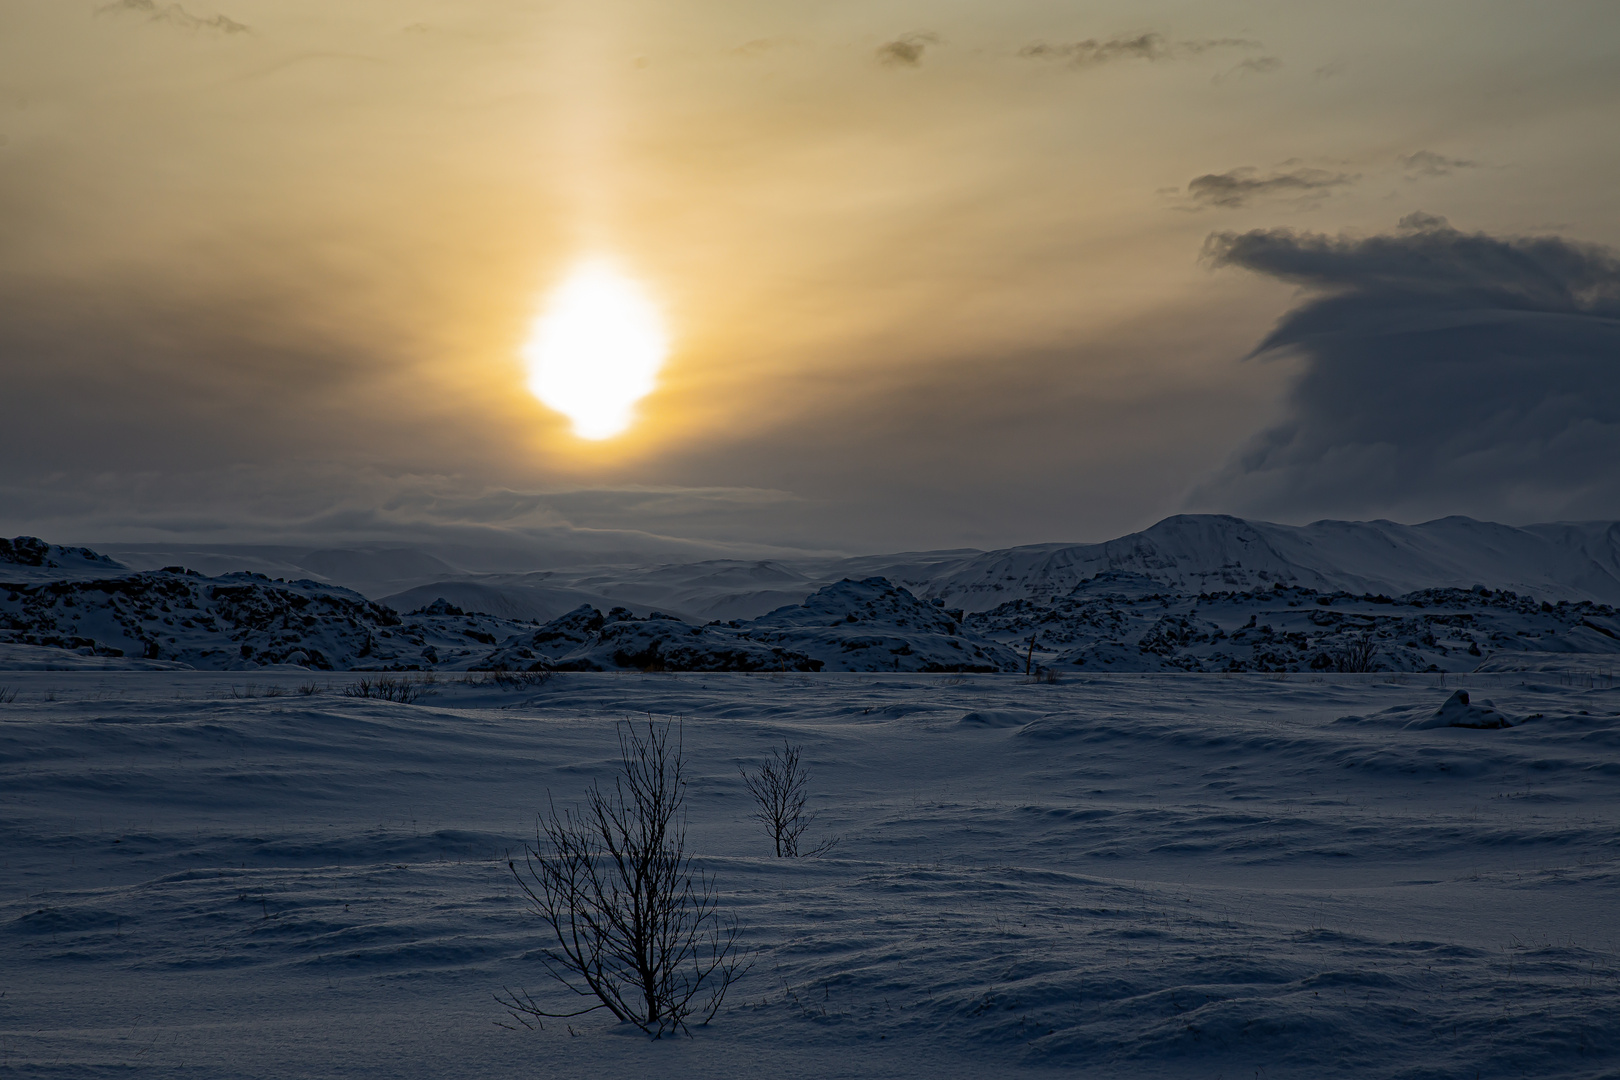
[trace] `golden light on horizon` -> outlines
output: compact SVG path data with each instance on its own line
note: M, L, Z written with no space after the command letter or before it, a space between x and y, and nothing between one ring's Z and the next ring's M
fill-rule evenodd
M607 260L599 257L582 260L550 296L520 353L528 365L528 389L545 405L569 417L577 437L598 442L623 433L635 420L635 404L652 391L669 348L661 314L643 289Z

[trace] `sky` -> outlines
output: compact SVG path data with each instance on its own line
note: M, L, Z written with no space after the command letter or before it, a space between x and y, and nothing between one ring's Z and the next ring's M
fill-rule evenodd
M677 538L726 550L862 552L1108 539L1178 512L1221 512L1296 524L1327 517L1419 521L1454 513L1508 522L1620 517L1620 15L1612 2L960 2L350 0L340 5L289 0L0 0L0 530L77 543L104 541L322 542L440 537ZM552 291L585 259L611 259L663 315L670 353L623 435L591 441L529 392L523 348Z

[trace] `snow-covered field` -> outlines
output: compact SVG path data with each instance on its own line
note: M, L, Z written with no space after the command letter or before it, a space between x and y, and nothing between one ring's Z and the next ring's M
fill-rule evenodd
M566 673L523 691L451 681L411 706L342 696L356 674L87 670L5 672L0 728L0 1074L26 1076L999 1076L1026 1070L1102 1076L1247 1077L1620 1077L1620 692L1604 674L1069 675L1055 685L1004 675ZM618 718L683 716L691 839L757 955L712 1026L653 1043L597 1014L537 1031L507 1030L493 995L505 986L552 993L536 959L542 928L521 909L504 860L520 850L549 791L565 804L614 770ZM811 835L843 835L822 860L772 859L736 771L785 738L804 745L822 818ZM1524 724L1497 730L1417 727L1459 686Z

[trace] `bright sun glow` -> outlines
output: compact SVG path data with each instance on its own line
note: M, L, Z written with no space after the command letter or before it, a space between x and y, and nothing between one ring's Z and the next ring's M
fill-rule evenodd
M620 434L634 422L634 405L654 388L656 376L669 350L660 314L642 290L603 259L581 262L549 299L521 353L528 366L528 388L541 402L571 418L576 436L598 441Z

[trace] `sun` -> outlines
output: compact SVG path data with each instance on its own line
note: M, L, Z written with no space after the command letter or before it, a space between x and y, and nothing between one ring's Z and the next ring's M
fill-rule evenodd
M571 418L575 435L588 440L604 440L622 433L633 424L635 404L653 390L669 348L661 314L641 287L602 257L582 260L549 297L520 353L528 367L528 389L545 405Z

